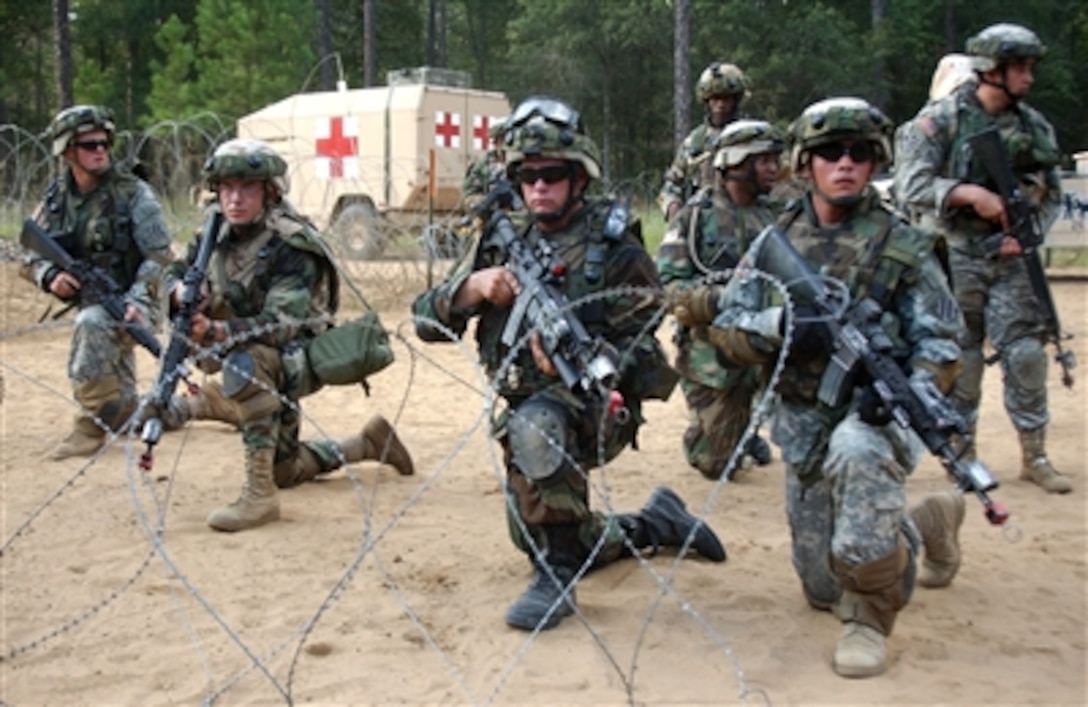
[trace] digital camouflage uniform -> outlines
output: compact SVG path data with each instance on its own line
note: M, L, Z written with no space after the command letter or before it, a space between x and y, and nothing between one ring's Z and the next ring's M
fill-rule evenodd
M718 62L714 62L705 68L696 84L697 99L705 105L710 98L716 96L734 96L736 100L733 116L720 126L712 125L710 114L684 138L664 176L664 182L658 196L658 201L666 217L672 205L681 206L702 187L714 183L714 170L712 164L717 139L726 126L739 115L740 103L750 94L750 83L746 75L735 65Z
M480 362L507 407L493 423L492 433L503 447L507 476L507 521L514 545L528 554L537 571L529 588L507 612L507 623L522 629L552 628L574 609L573 585L580 568L599 567L622 556L628 548L680 546L690 533L694 549L716 561L726 556L714 533L685 511L683 502L668 489L660 488L640 514L607 515L590 509L587 470L609 462L634 441L642 421L642 399L668 396L676 379L655 336L663 296L653 261L644 248L638 221L611 201L574 198L564 208L567 224L544 233L536 221L517 216L517 232L528 247L546 239L566 267L559 286L588 333L610 344L618 373L617 389L629 414L625 419L605 411L609 401L592 392L574 392L561 381L538 370L525 337L529 326L524 319L513 348L500 341L513 308L484 301L470 308L455 308L455 297L474 272L506 263L510 255L494 246L486 232L477 252L467 254L443 282L418 297L413 305L417 334L426 341L447 341L447 336L432 323L438 322L460 337L473 319ZM517 131L507 144L512 176L526 156L557 158L578 166L569 181L573 196L578 172L592 179L600 176L599 158L575 111L556 99L533 96L516 109L506 126Z
M997 191L993 183L971 159L965 144L972 135L996 125L1025 194L1037 204L1039 225L1044 234L1057 217L1062 202L1058 168L1060 154L1051 124L1039 113L1021 100L995 116L986 112L977 96L977 82L962 83L951 95L931 102L897 132L897 151L902 157L895 174L895 191L902 207L921 227L943 235L949 245L954 290L967 323L959 338L964 366L952 399L972 428L976 427L982 395L981 385L984 368L984 341L988 338L999 355L1004 384L1004 406L1009 417L1020 434L1025 455L1021 474L1052 491L1067 492L1070 484L1046 460L1042 437L1049 420L1046 385L1047 361L1042 317L1022 256L986 258L979 243L1000 230L1000 225L983 220L971 208L948 208L948 193L959 184L972 183ZM999 25L978 35L999 34L1005 25ZM1027 30L1013 26L1012 39L1022 36ZM1039 46L1027 56L1039 56L1046 49Z
M69 167L49 185L32 218L72 256L104 271L121 287L125 304L135 306L146 325L154 327L161 317L157 300L163 267L171 259L171 241L158 200L148 184L115 163L99 177L97 186L89 193L80 193ZM138 400L134 343L100 304L87 305L77 299L78 313L75 317L67 372L77 402L87 411L117 430L136 408ZM112 111L96 106L75 106L58 114L46 134L53 138L54 155L63 155L71 138L94 129L104 130L112 140L114 129ZM92 418L77 413L73 435L54 452L55 459L92 453L104 439L104 433ZM47 293L51 283L60 271L57 265L32 252L25 256L21 273ZM91 442L83 450L69 449L71 441L78 437Z
M931 524L907 509L905 485L924 448L916 435L894 423L875 426L862 421L856 408L862 389L844 406L834 410L816 399L817 390L830 358L830 349L822 348L814 353L791 349L776 387L777 401L771 419L771 434L786 464L786 509L792 537L792 560L808 602L816 608L833 609L845 624L839 650L850 642L854 625L863 625L880 636L890 635L898 611L908 602L915 580L915 557L924 538L928 556L932 542L947 540L940 522L919 530L914 523ZM845 283L852 303L871 296L885 313L879 320L894 344L893 356L916 376L934 376L948 387L960 353L955 338L963 323L942 267L934 252L935 236L911 228L886 209L874 187L868 185L841 225L822 227L813 211L811 193L785 211L775 224L815 271ZM711 335L726 359L737 364L760 364L770 367L777 361L787 321L780 291L752 272L768 236L764 234L755 241L721 296ZM873 123L855 116L869 107L856 99L829 99L810 107L802 117L820 125L823 114L833 128L836 109L847 116L842 129L822 132L795 123L794 132L828 139L869 137L886 143L884 127L890 132L891 122L881 116ZM869 676L883 669L883 639L876 638L881 647L858 666L835 665L841 675ZM951 516L964 505L959 494L947 503Z
M706 339L706 324L685 325L676 321L674 337L678 352L674 366L682 377L680 383L689 410L689 425L684 434L683 447L688 463L709 479L719 479L751 419L752 400L760 385L757 368L724 366L713 345ZM668 293L712 283L721 285L755 236L774 221L774 213L765 195L760 195L752 206L741 206L733 202L720 177L710 186L703 187L698 195L682 208L668 228L658 252L657 265L662 282ZM780 141L773 151L781 152Z

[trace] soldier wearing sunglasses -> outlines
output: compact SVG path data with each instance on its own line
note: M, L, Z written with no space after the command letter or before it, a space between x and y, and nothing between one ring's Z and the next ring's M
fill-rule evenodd
M809 605L832 613L843 625L832 660L835 671L845 677L868 677L886 670L886 640L917 582L925 587L947 587L960 567L958 532L964 516L964 499L959 491L934 494L907 511L905 484L924 448L913 432L892 421L869 380L859 376L846 402L833 407L816 396L830 362L833 342L826 321L812 304L785 303L780 291L754 272L752 262L771 272L782 272L762 249L769 239L769 230L756 239L714 305L718 312L709 334L726 364L774 366L785 353L772 420L772 440L779 446L786 465L786 509L792 535L792 560ZM938 254L939 239L910 227L884 206L870 181L877 168L890 162L892 123L876 108L859 98L833 98L810 105L791 126L791 167L808 184L802 199L784 211L775 225L813 269L840 282L844 308L865 300L873 303L875 318L891 343L894 358L912 377L927 379L947 395L960 368L956 336L964 324ZM920 572L914 565L925 549Z
M507 407L493 424L493 433L503 447L506 470L506 513L512 541L530 559L535 571L528 587L506 612L506 623L522 630L551 629L576 610L574 586L581 574L644 548L689 546L711 561L724 561L726 552L712 530L687 512L684 502L668 488L658 487L642 511L616 515L590 509L588 470L609 462L634 441L642 421L642 399L668 397L676 379L655 336L663 295L654 264L644 246L638 221L617 203L587 195L590 183L601 176L601 158L578 113L560 100L534 96L517 107L506 124L505 145L509 176L519 189L526 218L517 231L532 252L550 248L565 268L557 282L590 336L602 338L618 372L616 390L622 398L623 414L595 392L568 389L542 346L538 332L519 330L516 344L505 344L502 338L522 285L506 265L510 254L487 246L487 232L477 253L469 253L444 282L419 296L413 306L418 336L427 341L448 341L447 331L462 335L473 318L480 361Z
M162 270L171 258L171 238L164 221L162 208L150 186L111 158L116 126L112 110L102 106L78 105L59 111L46 130L45 138L51 142L52 154L64 161L60 176L51 183L32 217L72 256L104 271L123 288L127 320L154 326L161 316L158 295ZM74 320L68 374L79 409L71 432L51 453L52 460L91 456L104 444L108 427L117 431L137 408L138 396L133 340L101 305L80 299L80 282L71 274L32 252L26 258L21 273L44 291L80 309ZM231 420L210 393L178 400L176 407L188 418ZM167 428L178 428L185 421L177 418Z

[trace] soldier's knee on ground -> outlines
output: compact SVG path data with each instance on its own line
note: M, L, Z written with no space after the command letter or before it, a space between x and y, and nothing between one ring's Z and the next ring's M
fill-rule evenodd
M534 482L544 482L556 476L568 468L567 456L569 445L569 435L566 412L559 404L544 400L530 400L518 408L512 415L508 424L512 463L528 478Z

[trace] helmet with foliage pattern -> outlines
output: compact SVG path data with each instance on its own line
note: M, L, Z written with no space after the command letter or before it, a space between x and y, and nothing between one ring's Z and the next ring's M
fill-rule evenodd
M704 69L696 83L696 93L699 101L704 103L714 96L732 96L737 98L737 105L750 95L751 84L748 78L740 68L733 64L714 61Z
M286 175L287 165L284 159L267 143L259 140L247 138L236 138L219 145L203 167L207 188L216 192L220 181L225 179L254 180L264 181L272 185L278 196L282 197L289 189L289 183Z
M554 98L534 95L517 106L511 115L504 123L505 133L504 142L508 172L513 175L526 157L545 157L559 159L580 164L591 179L599 179L601 175L601 157L597 146L586 134L580 114L564 102Z
M891 140L894 130L894 124L883 112L863 99L852 97L833 97L811 104L790 126L789 131L791 143L791 169L797 174L808 164L810 149L819 145L849 139L869 141L875 146L877 164L890 165L892 155Z
M60 111L52 120L44 133L43 137L52 141L52 155L57 156L62 155L68 147L72 138L80 134L94 130L103 130L108 134L108 139L112 140L115 132L115 121L113 111L107 107L96 105L75 105Z
M785 137L782 131L767 121L742 119L728 124L719 136L713 166L719 170L739 165L750 156L769 153L776 154L783 152L785 145Z

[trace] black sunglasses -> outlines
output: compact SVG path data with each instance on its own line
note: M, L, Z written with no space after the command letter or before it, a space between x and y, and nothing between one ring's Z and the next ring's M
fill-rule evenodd
M93 152L102 149L109 150L112 146L112 140L102 139L104 140L98 140L78 141L73 144L77 147L89 152Z
M539 180L543 180L547 185L552 185L569 178L573 172L573 166L569 164L551 165L539 168L531 168L521 167L517 170L516 178L521 184L528 185L533 185Z
M859 164L869 162L874 159L874 150L871 142L856 142L849 144L835 142L821 145L811 148L813 154L829 162L837 162L844 156L849 156L852 161Z

